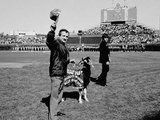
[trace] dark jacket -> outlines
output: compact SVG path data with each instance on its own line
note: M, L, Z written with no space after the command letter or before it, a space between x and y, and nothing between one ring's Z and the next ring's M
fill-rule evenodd
M104 40L103 39L100 43L99 48L100 53L99 62L102 63L109 62L109 57L110 51L108 47L107 42Z
M57 76L63 76L67 74L67 65L69 62L69 53L67 48L63 42L57 38L56 40L55 37L55 32L51 30L51 31L48 32L47 37L46 44L50 50L51 51L50 56L50 60L49 73L50 77Z

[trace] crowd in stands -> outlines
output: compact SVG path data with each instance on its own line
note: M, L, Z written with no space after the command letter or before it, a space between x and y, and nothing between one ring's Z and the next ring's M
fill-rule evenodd
M14 35L7 35L9 34L5 35L2 33L0 35L0 44L6 45L7 44L45 44L46 40L46 36L44 35L39 35L28 37L29 36L25 37L27 36L21 37Z
M126 43L130 44L143 43L155 43L160 42L159 40L160 34L157 34L154 29L148 28L139 24L106 24L108 25L103 25L99 27L95 27L91 29L87 30L89 31L84 31L84 34L92 35L96 35L104 33L108 33L110 35L111 39L111 43L114 44Z
M100 27L96 27L83 31L83 35L81 36L90 35L100 35L103 33L107 33L110 35L111 39L111 44L124 44L122 43L128 44L151 43L155 43L160 42L160 34L156 33L155 30L149 28L139 24L108 24L106 25L101 25ZM5 35L2 33L0 33L0 44L45 44L46 39L46 35L37 35L33 37L18 37L14 35ZM73 43L80 43L77 41L79 41L78 37L75 37L76 39L74 42L74 37L69 39ZM85 42L82 38L82 43L83 41L85 44ZM86 40L88 39L83 39Z

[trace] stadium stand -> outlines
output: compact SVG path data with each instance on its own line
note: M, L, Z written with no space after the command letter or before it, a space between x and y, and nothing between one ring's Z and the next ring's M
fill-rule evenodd
M158 32L152 28L149 27L137 22L137 8L135 7L121 6L120 4L116 4L115 8L103 9L101 11L101 22L100 26L98 26L91 28L87 30L81 30L82 35L75 34L71 35L68 40L67 44L70 50L92 50L96 51L101 39L101 34L105 33L109 34L111 38L110 45L111 50L121 50L125 51L145 49L145 46L147 46L147 49L153 48L148 45L151 44L159 44L160 42L160 32ZM5 35L2 33L0 33L0 46L9 45L15 46L11 49L14 50L48 50L46 47L45 43L46 39L46 35L39 34L35 34L33 37L23 35L23 37L22 37L15 35ZM127 12L128 16L125 14L123 14ZM8 50L11 47L7 47Z
M101 39L101 34L104 33L108 33L111 37L110 45L121 45L125 44L129 45L138 44L151 44L160 43L160 34L156 31L153 29L148 28L139 24L106 24L108 25L103 25L98 28L99 27L95 27L86 31L83 31L83 34L81 40L81 45L82 43L85 47L87 46L92 47L90 46L96 47L98 46ZM45 47L46 35L35 35L37 36L32 38L24 37L20 37L12 35L5 35L1 33L0 36L0 45L23 45L30 45L28 46L35 45L44 45ZM69 37L69 39L67 42L68 45L73 47L79 45L79 37L78 35L74 35L74 36ZM48 49L43 49L46 50Z

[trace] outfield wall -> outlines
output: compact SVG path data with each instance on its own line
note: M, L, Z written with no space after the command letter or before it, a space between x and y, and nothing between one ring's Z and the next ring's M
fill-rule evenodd
M11 44L13 45L0 45L0 50L4 50L17 51L48 51L49 50L47 46L44 44L23 44L25 45L21 44L19 45L15 44Z
M146 44L145 46L145 50L148 51L160 51L160 43L156 44Z
M160 51L160 43L158 44L132 44L128 45L122 44L110 44L109 47L111 51L125 51L123 52L128 51ZM36 44L32 45L27 44L29 45L0 45L0 50L3 51L1 50L16 51L49 51L48 47L44 44L38 44L40 45ZM83 51L98 51L98 45L100 44L84 44L83 49ZM69 44L68 47L69 45L69 50L71 51L75 51L80 50L76 48L80 47L77 45L79 44Z

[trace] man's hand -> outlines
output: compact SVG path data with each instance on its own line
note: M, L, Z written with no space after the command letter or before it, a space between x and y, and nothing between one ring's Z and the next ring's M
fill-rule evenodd
M50 26L56 27L57 21L53 21L52 25Z
M108 66L110 62L106 62L106 63Z

